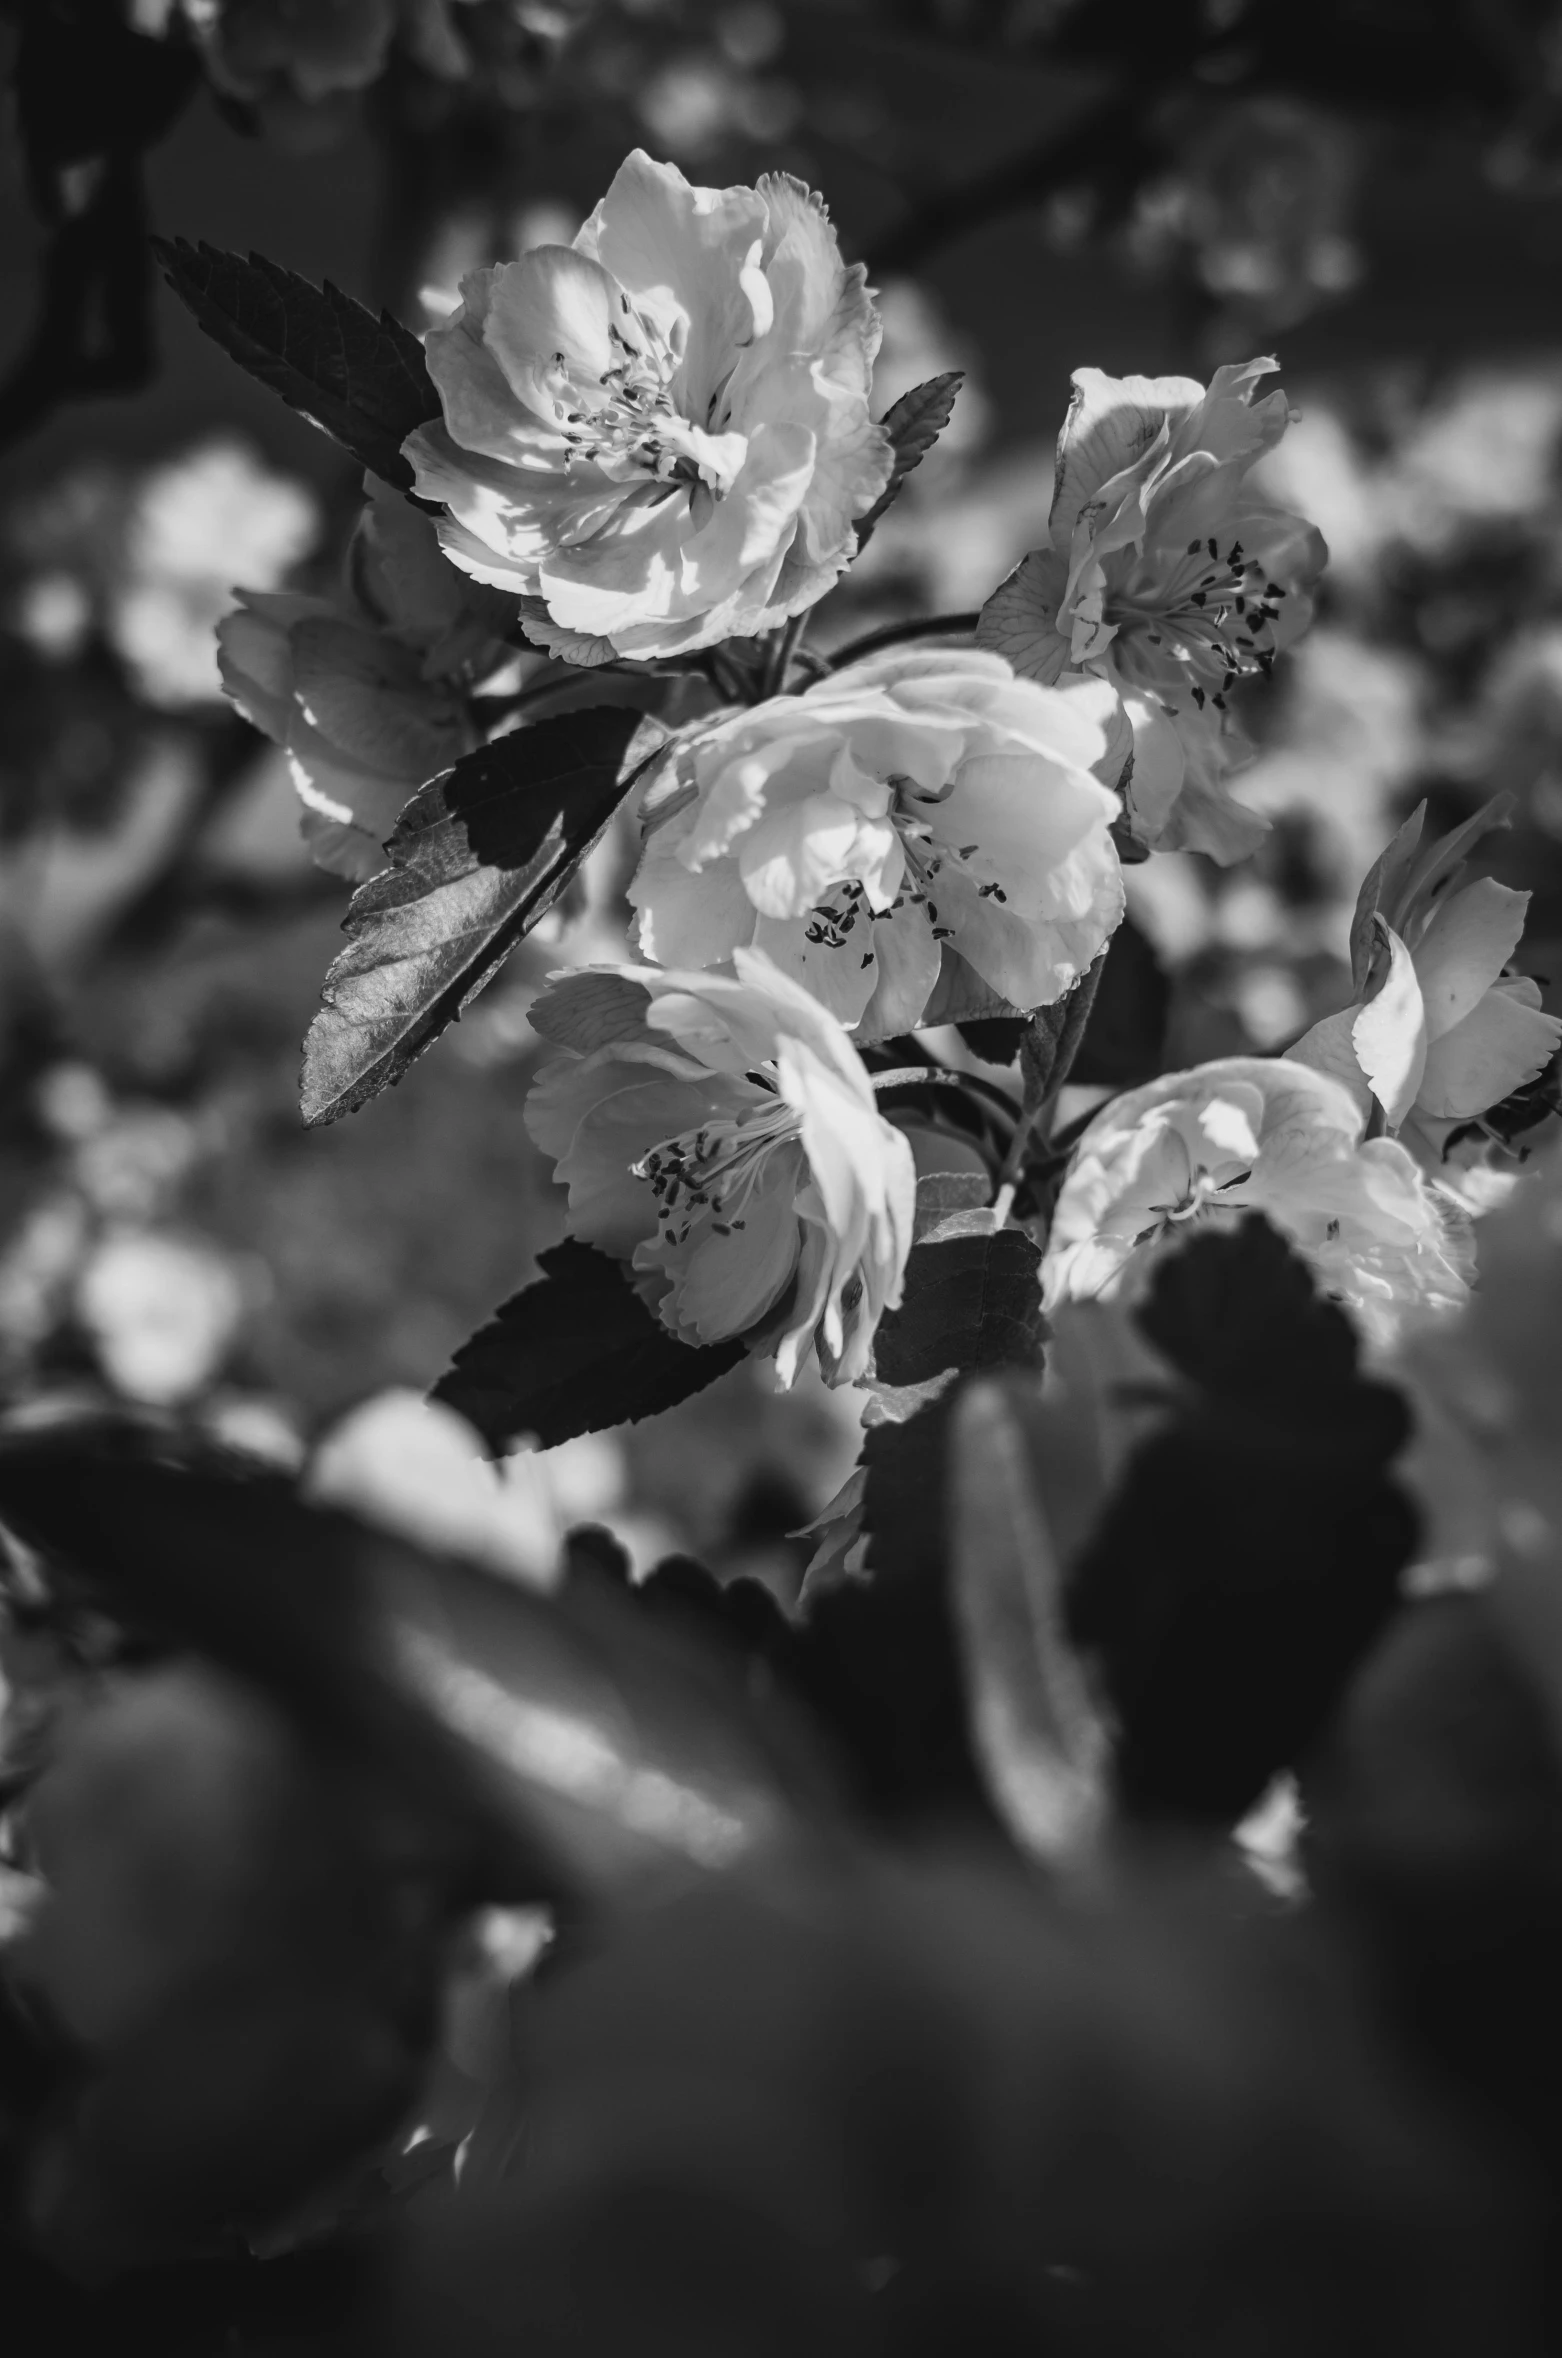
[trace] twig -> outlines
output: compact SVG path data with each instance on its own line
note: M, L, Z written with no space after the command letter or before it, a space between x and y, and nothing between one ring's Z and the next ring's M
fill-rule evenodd
M909 214L870 248L866 263L871 279L914 271L937 249L1009 212L1036 203L1081 177L1109 144L1129 134L1139 119L1149 94L1137 88L1125 94L1114 94L1086 110L1060 135L956 187L946 189Z
M925 638L964 637L974 635L980 615L974 612L927 618L887 625L834 652L829 660L833 670L889 647Z
M998 1192L1006 1213L1023 1170L1028 1144L1039 1128L1044 1140L1050 1117L1082 1043L1098 990L1106 953L1101 953L1062 1002L1033 1016L1021 1045L1021 1066L1025 1084L1025 1098L1015 1132L998 1175Z
M778 634L770 653L762 679L762 698L769 698L784 693L791 660L798 649L811 617L810 609L805 609L788 621Z

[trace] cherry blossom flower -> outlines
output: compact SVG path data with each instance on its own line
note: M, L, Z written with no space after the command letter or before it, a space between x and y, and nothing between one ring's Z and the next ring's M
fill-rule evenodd
M1390 1340L1407 1311L1454 1308L1467 1293L1470 1260L1466 1223L1457 1207L1426 1179L1404 1147L1387 1137L1363 1141L1363 1114L1348 1090L1324 1075L1289 1060L1233 1057L1162 1077L1111 1102L1086 1130L1075 1152L1054 1215L1042 1277L1047 1306L1138 1290L1149 1258L1194 1222L1228 1221L1245 1212L1261 1211L1309 1261L1323 1290L1346 1303L1374 1340Z
M737 951L734 977L637 967L580 970L557 978L532 1008L533 1027L565 1051L540 1072L525 1109L528 1127L568 1189L571 1233L631 1266L637 1285L671 1332L693 1345L744 1337L751 1352L774 1355L782 1384L792 1383L812 1348L829 1383L853 1382L865 1373L879 1316L897 1304L912 1233L915 1187L912 1153L906 1138L879 1115L869 1079L843 1029L810 995L758 953Z
M1375 1098L1388 1125L1429 1168L1443 1160L1453 1136L1540 1075L1562 1044L1562 1021L1542 1012L1538 985L1508 970L1522 934L1530 896L1487 877L1464 881L1466 854L1482 834L1505 823L1511 799L1502 795L1431 850L1421 850L1426 804L1419 805L1364 882L1352 931L1354 1004L1314 1026L1290 1052L1295 1059L1332 1075L1348 1088L1365 1112Z
M1230 799L1221 780L1248 751L1227 708L1227 694L1242 679L1265 671L1306 625L1326 550L1314 527L1262 501L1245 482L1252 465L1284 432L1289 413L1283 392L1252 399L1254 383L1278 366L1272 358L1217 369L1208 390L1186 378L1114 378L1088 367L1074 373L1074 398L1061 432L1047 546L1031 553L993 595L983 612L978 642L1007 656L1022 675L1049 684L1076 670L1095 672L1117 686L1134 726L1135 766L1126 801L1136 832L1152 847L1198 849L1228 863L1253 849L1265 823Z
M537 642L577 662L659 656L761 632L815 603L855 553L855 525L888 483L890 441L868 415L869 378L880 331L860 266L845 268L821 201L787 175L765 176L756 188L693 188L676 168L634 151L571 247L537 246L517 261L467 276L459 310L428 337L428 358L444 414L406 443L420 494L447 507L440 533L449 554L477 579L536 600L525 625Z
M645 853L630 891L646 956L689 967L722 963L742 944L759 948L865 1038L892 1035L917 1025L945 974L945 994L973 980L990 997L1027 1010L1058 1000L1098 954L1123 914L1123 878L1108 830L1120 805L1089 771L1105 750L1102 724L1114 701L1098 682L1059 691L1017 679L1003 659L981 651L927 647L884 654L850 666L800 695L778 697L684 740L648 805Z
M382 848L410 794L477 744L467 689L505 654L499 635L512 611L508 601L472 583L444 559L430 518L370 478L370 498L349 553L344 586L335 599L286 592L246 593L218 629L220 665L227 692L247 718L284 749L303 808L302 828L318 865L360 881L385 865Z

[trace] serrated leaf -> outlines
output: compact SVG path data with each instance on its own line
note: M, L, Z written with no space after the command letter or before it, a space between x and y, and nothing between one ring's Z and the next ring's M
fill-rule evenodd
M497 1449L529 1433L543 1447L657 1413L697 1393L736 1365L745 1354L740 1340L701 1347L683 1343L664 1328L635 1292L621 1263L569 1238L538 1257L543 1276L502 1305L492 1320L463 1345L432 1395L459 1413Z
M1024 1434L1006 1386L987 1380L966 1388L953 1412L949 1477L949 1539L953 1610L970 1700L974 1739L991 1791L1014 1835L1034 1855L1054 1863L1081 1854L1098 1835L1105 1817L1108 1738L1065 1630L1063 1574L1033 1478Z
M924 1382L952 1365L965 1374L981 1369L1039 1366L1046 1329L1041 1305L1039 1248L1024 1230L1010 1228L980 1235L961 1235L915 1245L909 1257L901 1306L881 1321L875 1344L875 1374L881 1382L898 1388Z
M625 760L642 715L617 706L589 708L535 723L465 757L414 795L387 846L390 865L355 893L343 926L352 938L326 976L322 1007L306 1039L301 1105L306 1123L323 1124L357 1109L395 1081L459 1013L563 890L639 774Z
M1019 1055L1026 1112L1038 1109L1053 1101L1069 1077L1087 1031L1105 963L1104 951L1061 999L1031 1015L1021 1039Z
M1202 1232L1161 1263L1135 1322L1184 1383L1132 1449L1098 1523L1070 1569L1070 1634L1091 1656L1118 1723L1113 1776L1119 1803L1138 1816L1232 1826L1252 1807L1276 1772L1295 1765L1332 1713L1355 1666L1397 1608L1401 1577L1416 1548L1416 1518L1390 1467L1409 1430L1403 1398L1359 1372L1357 1340L1345 1312L1317 1295L1310 1270L1263 1219L1249 1215L1233 1233Z
M859 547L865 544L874 527L899 492L907 476L914 471L948 423L965 373L958 370L944 373L909 390L893 404L880 423L891 441L894 456L891 475L884 492L857 524Z
M245 258L178 239L152 241L169 283L208 335L254 376L343 445L362 465L400 491L411 492L414 477L401 447L412 431L441 413L421 344L409 330L383 311L379 318L328 281L320 288L258 254Z

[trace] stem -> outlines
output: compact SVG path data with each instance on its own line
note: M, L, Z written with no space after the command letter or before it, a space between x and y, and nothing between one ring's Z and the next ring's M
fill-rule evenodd
M832 671L885 648L922 638L964 637L973 635L979 621L979 613L970 612L887 625L836 651L830 658Z
M1099 986L1106 955L1103 950L1062 1002L1033 1016L1021 1047L1021 1063L1026 1085L1026 1096L1013 1137L998 1174L998 1196L1017 1187L1025 1165L1027 1145L1038 1129L1045 1140L1053 1110L1082 1043Z
M805 609L790 619L778 634L770 654L763 677L762 698L769 698L784 693L791 660L798 649L811 617L810 609Z

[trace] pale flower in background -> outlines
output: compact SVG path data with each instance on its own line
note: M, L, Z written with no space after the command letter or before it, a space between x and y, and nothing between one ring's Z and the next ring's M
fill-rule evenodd
M1322 1290L1346 1303L1374 1341L1391 1340L1406 1313L1455 1307L1468 1291L1469 1251L1462 1214L1427 1181L1403 1146L1386 1138L1363 1141L1361 1109L1342 1085L1292 1060L1234 1057L1163 1077L1112 1101L1086 1130L1074 1153L1054 1216L1042 1273L1046 1305L1109 1296L1145 1282L1151 1257L1196 1223L1227 1222L1246 1212L1261 1211L1310 1263Z
M870 1081L848 1037L827 1010L761 955L738 949L735 977L640 968L582 970L557 978L530 1010L534 1029L565 1051L541 1070L527 1104L527 1126L568 1189L571 1233L632 1267L638 1287L672 1333L693 1344L742 1338L753 1354L774 1355L782 1384L790 1384L812 1349L831 1383L851 1382L865 1373L879 1317L897 1304L912 1232L915 1172L907 1139L879 1115Z
M1539 1077L1562 1043L1562 1021L1541 1011L1541 993L1532 979L1508 971L1523 932L1530 896L1487 877L1464 881L1466 855L1483 834L1506 823L1506 798L1500 796L1444 840L1423 851L1424 803L1408 819L1363 884L1350 943L1356 1002L1315 1025L1289 1053L1344 1083L1365 1113L1375 1098L1390 1132L1399 1133L1424 1165L1436 1168L1454 1134Z
M690 968L723 963L741 946L757 947L864 1037L896 1035L921 1023L943 978L941 1020L980 1009L970 985L1026 1011L1059 999L1096 957L1123 914L1122 874L1109 833L1118 801L1090 772L1105 750L1101 723L1113 699L1096 681L1061 691L1016 679L1003 659L979 651L926 647L883 654L842 670L800 695L775 698L685 740L648 804L645 855L629 891L646 956Z
M1135 763L1127 804L1137 834L1150 845L1201 850L1226 863L1252 851L1265 825L1230 799L1221 781L1248 749L1227 712L1226 694L1239 680L1263 672L1305 627L1326 551L1314 526L1259 499L1246 480L1253 463L1284 433L1290 412L1283 392L1252 400L1254 384L1278 365L1267 359L1217 370L1208 389L1187 378L1115 379L1094 368L1076 371L1074 399L1061 433L1047 547L1034 551L987 602L979 642L1007 656L1022 675L1051 684L1069 671L1094 671L1117 687L1133 728Z
M240 443L216 440L144 475L131 498L121 560L108 594L107 633L147 702L172 710L219 700L222 692L215 633L239 579L264 592L273 589L305 554L317 535L318 515L312 495L296 480L270 472Z
M622 1502L625 1480L621 1445L608 1435L587 1435L546 1452L522 1451L493 1464L478 1434L452 1409L409 1390L389 1390L359 1404L322 1437L310 1462L305 1488L312 1499L346 1509L433 1552L449 1551L531 1585L552 1586L560 1573L565 1533L573 1524L599 1519Z
M317 864L357 882L384 866L383 846L412 792L480 742L469 699L470 686L501 662L511 602L472 582L444 559L431 519L370 477L369 498L348 552L342 587L334 598L247 589L217 630L223 685L246 717L285 750L303 809L302 828Z
M816 602L852 558L857 520L883 491L891 467L888 437L869 419L868 390L879 328L860 265L846 269L821 202L788 176L766 176L755 189L703 190L636 150L570 247L543 247L464 281L461 309L428 337L428 360L445 414L407 441L419 493L449 510L439 529L448 553L477 579L533 599L526 626L537 642L577 662L663 655L765 630Z
M192 1399L213 1380L235 1339L246 1307L245 1288L230 1259L202 1240L153 1231L111 1230L90 1253L77 1280L76 1311L93 1344L105 1376L125 1398L164 1409Z

